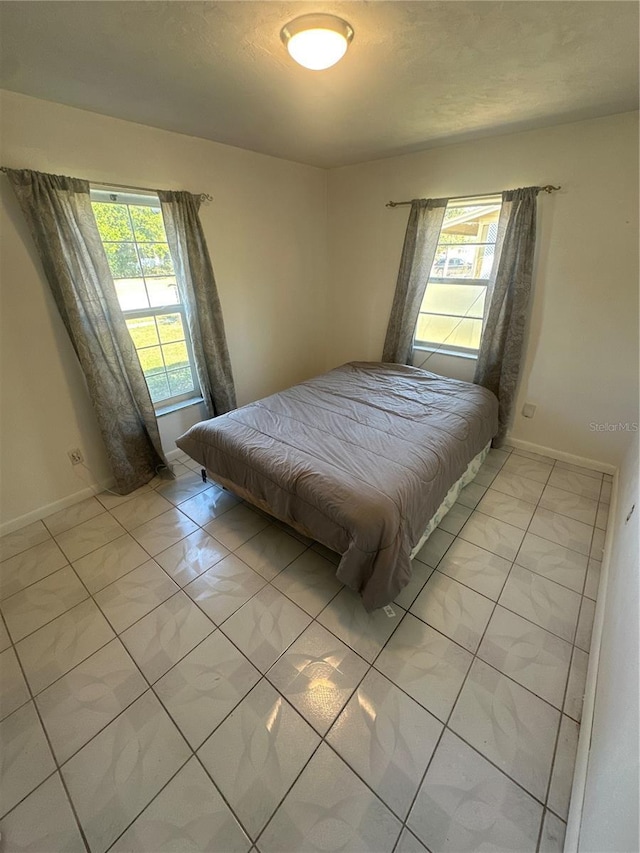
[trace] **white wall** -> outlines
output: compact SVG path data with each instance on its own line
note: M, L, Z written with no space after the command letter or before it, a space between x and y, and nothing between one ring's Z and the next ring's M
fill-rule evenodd
M351 359L380 359L396 278L409 208L385 208L388 200L480 194L527 185L561 184L561 192L539 196L537 269L528 343L512 434L514 438L610 464L619 464L624 444L624 434L591 432L590 422L637 421L638 357L638 115L627 114L480 140L333 170L329 173L329 314L331 321L328 368ZM440 356L430 359L426 368L461 378L472 374L473 362L450 361ZM536 417L528 421L518 414L525 399L537 405Z
M603 626L598 665L592 732L578 849L587 853L615 852L636 853L640 850L639 821L640 788L639 783L640 738L639 733L639 600L640 592L639 577L640 497L638 479L640 461L637 432L620 469L616 502L615 518L608 534L612 541L607 578L603 577L599 597L604 596ZM635 508L628 522L627 517L633 506Z
M212 193L214 201L201 207L201 216L218 283L239 401L245 403L322 371L325 359L326 172L318 169L7 92L0 93L2 116L2 165L76 176L96 181ZM6 178L0 175L1 291L0 336L0 380L2 389L0 465L2 521L11 520L70 497L92 480L89 474L72 469L66 455L68 448L81 445L88 464L99 480L109 478L104 451L80 369L49 292L18 204ZM171 450L175 436L201 417L197 406L160 420L165 450Z

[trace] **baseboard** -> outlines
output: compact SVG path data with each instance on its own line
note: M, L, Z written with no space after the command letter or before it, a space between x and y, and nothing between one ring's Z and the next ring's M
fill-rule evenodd
M80 501L93 496L113 486L113 482L110 481L106 483L90 485L65 497L11 520L0 524L0 536L3 536L29 524L42 519L60 510L65 509Z
M617 468L615 465L557 450L526 441L507 435L505 443L519 449L525 450L543 455L548 456L557 460L589 469L613 475L617 472Z
M109 481L87 485L86 487L65 497L20 516L0 524L0 536L3 536L31 523L42 519L60 510L65 509L80 501L93 496L107 489L113 488L114 482L110 479ZM165 454L168 461L175 461L184 455L177 447Z
M613 483L609 516L594 619L580 728L565 839L564 853L577 853L583 812L594 712L599 660L602 639L611 554L613 545L613 538L609 533L615 529L618 506L618 482L619 476L616 469Z

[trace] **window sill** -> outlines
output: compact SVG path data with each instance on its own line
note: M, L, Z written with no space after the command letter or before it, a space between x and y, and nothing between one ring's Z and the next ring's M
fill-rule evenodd
M196 397L156 408L156 416L161 417L179 410L203 403L204 401L202 397Z
M468 353L440 348L414 345L414 351L424 352L469 360L477 361L477 353Z

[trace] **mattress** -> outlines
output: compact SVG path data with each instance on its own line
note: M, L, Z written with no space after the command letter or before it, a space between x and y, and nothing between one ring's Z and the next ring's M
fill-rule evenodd
M368 611L390 604L411 578L411 552L452 486L463 474L470 462L496 434L498 405L495 395L480 386L445 378L414 367L382 363L352 362L310 380L216 418L195 425L177 440L176 445L240 496L342 555L336 577L359 594Z

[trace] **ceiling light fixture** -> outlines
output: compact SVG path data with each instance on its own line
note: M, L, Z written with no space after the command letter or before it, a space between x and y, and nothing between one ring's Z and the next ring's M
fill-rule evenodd
M336 64L344 55L354 35L354 30L347 22L340 18L329 14L307 14L299 17L285 25L281 31L281 38L292 58L301 65L312 70L323 70Z

